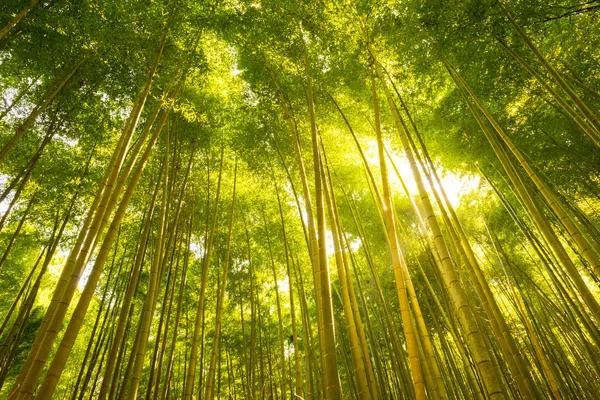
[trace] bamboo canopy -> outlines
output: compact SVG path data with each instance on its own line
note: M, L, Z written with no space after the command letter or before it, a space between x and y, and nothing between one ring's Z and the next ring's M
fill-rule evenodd
M597 399L600 392L600 32L600 3L527 0L441 2L432 0L380 1L230 0L221 2L183 1L67 1L5 0L0 9L0 399L274 399L438 400L461 399Z

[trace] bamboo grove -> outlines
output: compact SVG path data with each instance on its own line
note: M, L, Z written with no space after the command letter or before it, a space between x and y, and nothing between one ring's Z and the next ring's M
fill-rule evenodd
M600 391L600 34L599 3L562 0L404 1L255 0L179 1L5 0L0 6L0 397L4 399L382 399L596 399Z

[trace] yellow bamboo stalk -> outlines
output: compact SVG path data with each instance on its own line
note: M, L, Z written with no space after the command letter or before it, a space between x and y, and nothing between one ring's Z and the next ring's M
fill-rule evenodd
M465 99L473 115L476 119L491 146L518 193L521 200L525 206L535 223L561 263L564 267L594 316L596 321L600 321L600 306L558 238L556 234L548 221L542 213L534 200L534 196L527 187L523 184L510 160L488 127L483 121L481 117L475 109L471 101L465 95ZM459 86L462 87L475 99L467 84L451 65L446 64L453 78Z
M521 318L524 324L535 351L536 356L542 365L543 372L547 379L555 399L560 400L561 398L560 391L558 387L556 379L553 373L533 327L524 309L520 290L516 289L512 278L507 271L503 261L500 252L505 256L502 250L498 248L497 242L497 238L491 234L488 225L484 222L486 229L492 241L493 247L498 259L498 261L504 272L507 280L509 291L512 295Z
M307 49L305 47L305 66L308 106L313 152L313 162L315 186L315 199L317 215L319 273L319 285L320 293L316 296L321 298L321 303L323 319L322 323L323 339L321 346L323 360L325 368L325 399L330 400L336 400L342 398L337 366L337 357L335 349L335 333L330 278L327 253L323 190L320 169L319 137L317 132L312 89L312 79L309 66Z
M562 77L560 73L549 63L525 32L517 23L515 19L504 4L504 1L498 1L503 11L518 34L534 54L550 75L559 86L568 96L582 113L589 122L595 129L596 133L600 134L600 121L598 117L576 93L572 89ZM594 140L598 146L600 144L595 138Z
M501 346L503 352L521 392L522 398L530 398L537 390L525 361L511 333L482 272L461 224L445 192L444 188L431 160L424 144L411 118L411 122L418 137L431 171L428 172L410 135L408 137L416 158L429 184L440 209L442 217L450 237L474 284L475 290L481 301L494 333ZM435 186L431 175L435 176L439 188ZM438 188L444 200L444 203L438 193ZM408 111L403 103L406 112L410 119ZM447 207L452 219L448 216ZM406 125L404 129L408 132Z
M590 242L579 228L558 199L552 191L532 168L501 127L475 94L472 89L468 86L462 77L459 77L460 81L493 127L496 133L507 146L547 202L579 249L579 250L590 266L595 272L597 276L600 276L600 259L594 251L594 244Z
M423 372L423 368L420 361L418 344L416 335L411 318L410 306L407 293L406 282L407 268L402 251L400 248L394 217L392 210L393 204L388 179L387 166L385 161L381 133L379 109L374 77L371 73L371 86L373 98L375 125L383 191L383 208L384 212L389 246L391 255L398 298L399 298L400 308L404 332L411 370L412 381L417 399L427 399L427 392ZM437 398L437 388L432 388L432 397Z
M325 199L327 207L335 252L335 259L337 268L344 314L348 335L353 371L357 381L357 397L362 400L371 399L368 382L361 353L361 349L351 304L351 301L342 256L340 233L338 230L338 222L333 207L332 197L334 197L331 186L331 182L327 182L325 174L325 168L322 163L322 181L325 183L324 188Z
M204 399L211 400L214 398L214 383L216 366L218 353L220 346L222 323L222 314L224 306L228 269L230 258L230 253L235 207L237 172L237 162L236 160L234 171L234 178L232 199L232 203L230 211L230 217L227 242L225 257L223 276L219 293L218 304L213 343L206 384Z
M156 236L154 251L150 268L150 276L147 291L140 318L140 324L136 336L136 341L131 351L134 358L133 368L128 387L127 396L127 400L136 400L143 368L146 348L151 324L155 309L161 277L161 262L163 255L163 242L166 234L168 215L167 210L169 177L168 170L170 147L170 132L167 132L165 143L163 166L161 207L159 219L159 225Z
M272 81L275 87L283 110L284 116L290 131L297 161L300 178L302 185L305 207L308 224L308 248L313 269L313 278L315 294L315 301L317 308L317 323L319 342L320 345L324 340L322 328L323 326L323 306L321 292L320 270L319 259L319 248L317 232L313 210L313 204L307 177L299 134L294 116L286 98L272 70L268 69ZM322 387L325 383L324 375L325 373L324 358L320 356L321 369L320 370Z
M0 31L0 40L20 21L28 14L30 10L36 6L41 0L31 0L31 2L12 18Z
M489 354L483 335L479 330L475 317L468 305L467 296L461 284L442 234L427 192L424 185L407 137L394 102L388 87L380 64L375 59L375 68L383 88L403 147L411 168L421 198L425 216L433 235L435 246L440 255L442 269L440 272L458 318L462 327L477 368L485 387L487 396L492 399L505 399L502 381ZM370 53L374 58L375 54L370 44L368 44Z
M592 125L578 114L575 109L569 105L555 89L547 83L543 77L536 71L517 53L512 49L503 41L499 39L499 43L508 51L515 60L532 75L557 102L564 111L568 114L584 133L588 135L596 144L600 146L600 135Z
M205 309L205 297L206 285L208 278L208 268L209 266L217 220L221 186L224 156L224 143L221 144L221 153L216 195L215 196L215 204L213 214L213 219L209 230L206 235L202 265L201 285L195 319L189 359L189 363L187 369L183 397L185 399L191 399L196 378L196 372L199 343L201 339L200 334L202 327L203 317Z

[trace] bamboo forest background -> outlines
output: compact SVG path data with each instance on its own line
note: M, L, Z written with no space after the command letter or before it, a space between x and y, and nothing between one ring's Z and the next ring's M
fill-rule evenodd
M0 398L18 399L460 399L597 399L600 387L600 2L577 0L405 0L401 1L257 0L193 1L3 0L0 7Z

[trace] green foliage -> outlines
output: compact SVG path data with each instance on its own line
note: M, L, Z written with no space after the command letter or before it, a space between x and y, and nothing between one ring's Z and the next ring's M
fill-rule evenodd
M167 334L175 340L178 368L183 368L192 335L202 272L207 224L212 220L220 154L224 148L223 176L212 260L209 266L204 335L205 358L212 346L218 287L225 258L234 164L238 162L237 197L222 338L221 374L229 376L225 354L233 360L233 387L242 387L245 352L248 346L251 318L260 315L261 355L277 354L279 343L274 285L291 287L281 291L285 337L291 336L290 290L295 298L300 338L306 332L300 316L301 292L306 294L313 341L318 341L313 272L303 224L307 214L297 207L294 191L302 208L306 205L291 126L297 131L310 189L314 196L313 158L306 90L308 70L313 80L317 127L326 153L342 227L350 242L369 309L362 316L373 321L372 345L381 351L385 367L395 365L387 334L402 329L389 249L369 177L349 128L353 129L379 187L380 177L370 84L373 62L365 41L365 34L401 97L417 127L440 173L470 182L479 179L477 187L456 189L457 213L497 296L504 296L512 273L535 315L543 315L544 296L560 304L540 267L540 256L518 224L531 225L495 155L443 63L453 64L546 183L582 210L593 237L599 220L600 151L527 71L498 43L501 39L549 79L509 23L497 0L450 2L434 0L332 2L328 1L231 0L226 2L53 0L39 3L0 43L0 145L8 142L49 90L85 59L55 98L43 109L14 149L0 163L2 191L12 182L19 183L47 134L49 138L0 234L0 253L7 247L29 201L38 195L0 273L0 317L4 317L41 249L51 242L55 221L62 221L70 200L77 197L5 381L13 382L32 344L55 285L137 99L166 32L164 51L132 143L139 139L156 107L168 111L167 90L172 90L185 72L186 78L131 201L110 261L124 260L117 287L104 272L56 394L70 395L70 380L76 377L90 337L104 288L108 288L110 308L117 306L126 287L166 150L166 131L170 136L170 180L173 184L167 235L192 220L191 249L184 248L177 259L177 240L171 250L169 268L189 257L179 332ZM502 1L581 98L596 112L600 105L600 46L597 11L569 14L578 4L562 0L547 1ZM403 249L427 326L443 325L427 288L426 277L444 305L449 304L410 199L420 201L415 190L406 195L388 164ZM125 343L131 348L147 290L159 221L155 211ZM379 88L383 140L396 161L406 161L382 92ZM288 281L287 261L275 188L281 196L291 259L297 270ZM20 0L10 0L0 3L0 28L26 5ZM341 347L348 341L341 301L333 294ZM387 325L372 269L380 281L394 326ZM182 396L184 372L176 371L170 398ZM525 335L513 306L505 312L512 328ZM273 257L279 282L273 281L265 228L272 239ZM193 165L183 198L178 199L189 157ZM343 393L351 393L354 378L343 370ZM415 182L408 168L400 167L400 173L411 189ZM159 311L166 288L166 272L159 283ZM587 269L576 250L569 250L579 269ZM175 222L174 210L179 200L183 203L181 218ZM158 310L153 321L150 344L155 344ZM510 263L501 264L495 237ZM546 206L545 212L555 228L561 225ZM141 387L146 387L150 366L147 360ZM342 283L334 271L331 282L337 291ZM300 349L320 351L301 340ZM333 249L329 249L331 270L335 271ZM439 338L448 328L431 328ZM296 285L295 274L302 274L304 285ZM492 185L504 196L505 204L495 195ZM0 205L8 206L17 188ZM84 278L78 287L76 299L86 283ZM11 385L6 383L0 395L6 395ZM220 395L230 390L221 382ZM339 104L347 123L331 100ZM462 262L453 254L458 269Z

